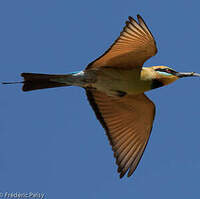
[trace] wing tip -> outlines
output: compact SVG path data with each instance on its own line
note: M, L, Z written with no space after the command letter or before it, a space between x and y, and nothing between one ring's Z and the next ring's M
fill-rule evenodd
M139 24L143 26L143 24L147 29L150 33L151 33L147 25L142 17L138 14L137 17ZM144 28L145 27L143 27L143 28Z
M140 14L135 15L137 16L138 21L141 20L144 22L144 21ZM136 23L136 21L132 16L128 16L129 21L135 21Z
M131 16L128 17L129 23L137 23L138 25L138 22Z
M124 177L125 173L120 173L119 178L122 179Z
M143 19L142 20L144 19L140 16L142 15L137 14L138 21L139 19Z
M132 176L136 168L134 170L131 170L129 169L128 173L127 173L127 170L126 171L123 171L123 170L122 171L118 171L118 173L121 173L119 174L119 177L121 180L125 176L126 173L128 174L126 175L126 177L128 177L128 178ZM121 170L121 169L120 169Z
M134 20L132 16L128 16L128 19L131 20L129 21Z
M127 171L122 172L124 171L120 172L119 178L122 179L125 175L127 173ZM133 172L129 172L131 173L128 172L128 174L125 176L128 177L128 178L132 176Z

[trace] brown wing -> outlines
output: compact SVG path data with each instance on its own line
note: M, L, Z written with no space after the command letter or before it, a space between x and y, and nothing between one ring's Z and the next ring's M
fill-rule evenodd
M103 66L111 66L123 68L130 68L135 67L142 66L146 60L155 55L157 51L156 44L152 34L151 33L141 16L137 15L138 19L138 23L131 17L129 17L129 21L126 22L126 25L121 33L119 37L109 49L100 57L88 65L86 69L97 68Z
M108 96L101 92L92 90L87 90L86 93L89 101L95 113L97 118L105 129L116 158L116 163L118 166L118 171L121 179L129 169L128 177L132 175L138 164L141 158L149 138L152 127L153 122L155 113L155 107L152 101L151 101L143 94L135 96L113 97Z

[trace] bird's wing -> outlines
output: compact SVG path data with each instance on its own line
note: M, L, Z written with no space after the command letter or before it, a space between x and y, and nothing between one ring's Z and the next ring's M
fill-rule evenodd
M129 21L126 22L126 25L118 38L106 52L100 57L88 65L86 69L96 68L104 66L111 66L123 68L141 67L145 61L156 54L157 50L155 41L150 31L141 16L137 15L138 19L138 22L131 17L129 17Z
M132 175L138 164L142 156L147 143L149 138L152 127L155 113L155 106L153 102L143 94L132 96L128 95L123 97L111 97L101 92L94 90L86 90L87 97L95 113L97 118L105 129L116 158L116 163L118 166L118 171L120 174L120 178L122 178L128 170L128 177Z

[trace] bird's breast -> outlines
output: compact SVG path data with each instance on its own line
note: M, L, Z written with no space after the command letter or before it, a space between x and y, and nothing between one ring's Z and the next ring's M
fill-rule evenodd
M147 79L142 79L141 76L141 70L139 69L135 69L127 70L119 69L107 68L105 69L96 71L96 81L93 85L95 88L108 94L109 95L113 95L113 91L117 91L124 92L128 94L138 94L142 93L151 89L151 87L152 81Z

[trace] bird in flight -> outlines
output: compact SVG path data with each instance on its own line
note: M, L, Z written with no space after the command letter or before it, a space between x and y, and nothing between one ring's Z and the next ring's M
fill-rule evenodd
M166 66L161 66L143 67L144 62L153 56L157 53L156 43L152 34L140 15L137 15L137 21L131 17L126 21L126 25L118 38L105 53L87 66L85 70L61 75L29 73L23 73L20 75L24 78L23 85L23 91L29 91L48 88L66 86L78 86L84 88L89 102L95 113L97 118L105 130L113 151L121 178L127 173L128 177L132 175L136 168L142 156L149 139L153 124L155 113L155 105L143 92L167 85L183 77L192 77L196 76L200 77L200 74L192 72L182 73L174 70ZM9 85L9 82L4 83Z

